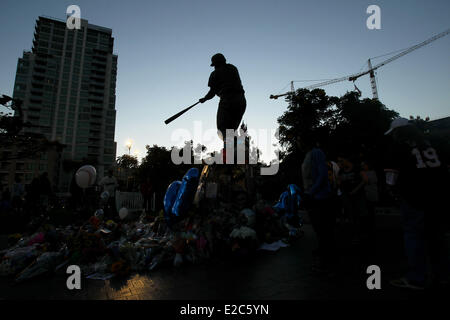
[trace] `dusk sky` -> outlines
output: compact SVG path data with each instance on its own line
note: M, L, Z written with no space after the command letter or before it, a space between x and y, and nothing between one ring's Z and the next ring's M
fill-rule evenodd
M329 79L348 75L367 68L367 59L417 44L450 27L450 1L289 1L217 0L83 1L38 1L2 0L0 4L1 30L0 93L12 95L17 61L24 50L31 50L35 22L40 14L65 20L66 7L74 3L81 8L81 17L93 24L111 28L115 39L114 53L118 55L116 140L117 144L117 156L128 152L125 146L127 138L135 140L131 152L139 151L139 158L145 156L145 145L157 144L169 147L176 143L170 140L173 130L180 128L194 131L194 121L202 121L204 129L215 128L218 97L197 106L167 126L164 120L203 97L208 90L207 83L211 70L210 57L219 51L239 69L247 100L247 110L243 118L251 129L276 129L276 120L286 110L287 104L284 99L270 100L268 96L288 91L290 80ZM435 119L450 116L450 34L377 70L377 82L380 101L403 116L418 115ZM367 7L376 3L381 9L381 30L370 30L366 27ZM327 94L340 96L353 89L353 83L346 81L325 87ZM357 85L364 97L372 97L369 76L358 78ZM313 82L296 82L296 89ZM374 65L390 56L374 59ZM266 152L262 159L274 158Z

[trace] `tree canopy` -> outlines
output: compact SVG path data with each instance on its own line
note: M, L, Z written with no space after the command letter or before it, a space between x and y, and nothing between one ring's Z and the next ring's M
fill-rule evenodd
M391 120L399 116L397 112L389 109L377 99L360 99L359 92L349 92L341 97L335 97L326 95L325 91L321 89L310 90L300 89L286 99L289 104L288 110L278 119L279 126L280 141L284 149L282 159L289 161L289 157L297 158L306 152L304 147L318 143L330 158L334 158L342 151L349 151L355 154L362 154L376 161L380 159L385 141L384 132L389 128Z
M118 167L126 169L136 169L138 166L139 165L138 160L136 157L130 155L124 154L124 155L117 157L116 162L118 166Z
M56 141L49 141L43 134L31 132L24 132L24 128L39 127L41 126L35 125L24 121L24 114L22 108L23 100L12 98L6 95L2 95L0 98L0 105L2 105L2 109L0 109L0 146L6 148L15 147L15 152L6 151L0 152L0 161L33 158L38 154L46 151L52 147L57 147L58 149L62 149L63 145Z

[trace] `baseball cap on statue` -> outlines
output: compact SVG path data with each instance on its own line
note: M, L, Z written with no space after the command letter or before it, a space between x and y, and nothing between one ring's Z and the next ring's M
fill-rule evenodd
M387 135L391 133L394 129L401 127L410 125L409 121L408 119L399 117L399 118L394 119L391 123L390 128L389 130L385 132L385 135Z
M215 66L219 64L224 64L226 63L226 59L223 54L219 53L218 53L213 56L212 55L211 62L211 66Z

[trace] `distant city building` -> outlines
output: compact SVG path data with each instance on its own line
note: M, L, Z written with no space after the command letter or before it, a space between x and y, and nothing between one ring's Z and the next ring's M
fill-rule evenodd
M83 164L91 164L95 166L100 179L115 162L116 150L116 142L114 142L116 113L115 106L116 98L117 56L113 54L114 40L111 29L89 24L87 20L81 20L81 28L71 30L66 27L66 21L40 16L36 22L33 44L31 52L24 51L23 57L19 58L13 94L14 98L23 100L24 121L31 122L35 127L25 128L25 132L42 133L49 141L57 141L65 146L62 152L61 161L58 161L57 188L62 192L67 192L74 170ZM48 162L45 167L40 159L42 171L50 171L48 167L56 164Z

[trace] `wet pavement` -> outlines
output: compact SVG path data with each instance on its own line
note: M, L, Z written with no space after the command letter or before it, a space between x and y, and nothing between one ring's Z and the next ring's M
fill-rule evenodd
M400 220L398 214L377 214L377 237L375 249L364 248L353 245L346 237L346 229L342 225L338 228L337 241L339 259L334 276L319 276L311 274L312 252L315 246L315 237L310 225L304 225L304 236L287 247L276 252L258 251L255 255L239 261L218 261L200 265L184 265L178 268L166 268L142 274L134 274L125 279L114 278L110 280L90 280L83 277L80 290L68 290L66 286L67 275L62 270L58 274L30 280L16 285L10 279L0 278L0 299L72 299L154 300L268 300L327 299L393 299L398 300L423 297L424 293L407 291L389 286L389 280L402 275L405 268ZM381 268L381 290L367 290L366 281L369 276L366 272L367 267L374 264Z

